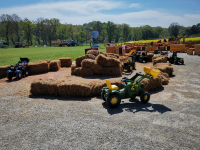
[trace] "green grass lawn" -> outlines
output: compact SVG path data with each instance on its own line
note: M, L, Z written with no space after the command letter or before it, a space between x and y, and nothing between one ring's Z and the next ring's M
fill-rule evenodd
M30 62L34 62L36 61L49 59L50 60L56 60L62 57L71 57L73 60L74 61L76 57L78 57L84 55L85 55L85 50L86 48L90 48L90 46L78 46L74 47L39 47L21 48L14 48L0 49L0 66L11 65L16 64L20 59L20 57L28 57L30 60ZM102 49L99 48L100 51L106 52L106 48ZM99 46L104 47L102 44Z

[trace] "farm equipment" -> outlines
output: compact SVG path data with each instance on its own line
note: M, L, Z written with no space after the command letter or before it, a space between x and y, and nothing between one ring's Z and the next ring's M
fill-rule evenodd
M177 57L177 52L175 51L173 51L173 54L171 56L167 58L169 62L173 64L177 64L181 63L183 66L184 62L184 59L182 58Z
M67 42L67 46L76 46L76 44L75 40L71 40L68 44Z
M154 55L167 55L168 53L169 52L164 52L157 50L155 50L154 53Z
M147 53L146 51L137 51L136 54L136 60L140 62L141 63L143 63L143 61L147 62L148 58Z
M120 61L122 64L123 70L128 70L126 71L131 72L134 68L135 70L136 65L135 64L135 57L133 55L130 55L125 57L127 59L120 59Z
M112 108L114 108L118 106L120 104L121 100L121 99L130 98L134 99L137 97L135 96L140 96L140 99L142 103L148 103L148 102L150 99L150 94L146 91L144 91L144 84L140 82L145 78L152 80L161 72L159 70L155 70L148 67L143 66L143 69L146 74L142 74L141 72L138 72L133 76L129 79L127 77L123 77L121 80L121 82L125 82L124 86L125 86L124 88L119 90L119 88L115 85L111 85L108 79L106 79L106 82L107 86L102 88L102 91L101 96L104 101L106 101L107 105Z
M12 79L15 75L17 79L21 79L22 77L22 75L27 76L29 75L29 71L27 70L26 65L28 64L29 60L28 58L20 58L20 62L19 60L18 63L15 65L13 65L9 68L11 69L7 71L7 76L8 80L12 80Z

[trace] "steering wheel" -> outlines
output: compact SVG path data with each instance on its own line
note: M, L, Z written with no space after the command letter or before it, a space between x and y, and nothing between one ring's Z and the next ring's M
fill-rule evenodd
M126 85L127 83L128 78L127 77L123 77L121 80L121 82L125 82Z

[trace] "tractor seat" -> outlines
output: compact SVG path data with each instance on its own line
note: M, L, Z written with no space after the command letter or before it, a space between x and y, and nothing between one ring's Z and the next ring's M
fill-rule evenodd
M110 91L114 90L118 90L119 89L118 86L114 85L111 85L110 81L107 79L106 78L106 82L108 89L112 90Z

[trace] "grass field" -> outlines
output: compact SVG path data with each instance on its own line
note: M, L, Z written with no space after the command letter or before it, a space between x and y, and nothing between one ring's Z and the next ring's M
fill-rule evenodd
M75 47L39 47L21 48L14 48L0 49L0 66L11 65L16 64L20 59L20 57L28 57L30 60L30 62L34 62L36 61L50 59L50 60L54 60L58 59L62 57L71 57L74 61L76 57L81 56L85 54L85 49L90 47L88 46L77 46ZM104 49L98 49L101 51L106 52L106 51L105 47ZM99 45L102 46L103 48L103 45Z

